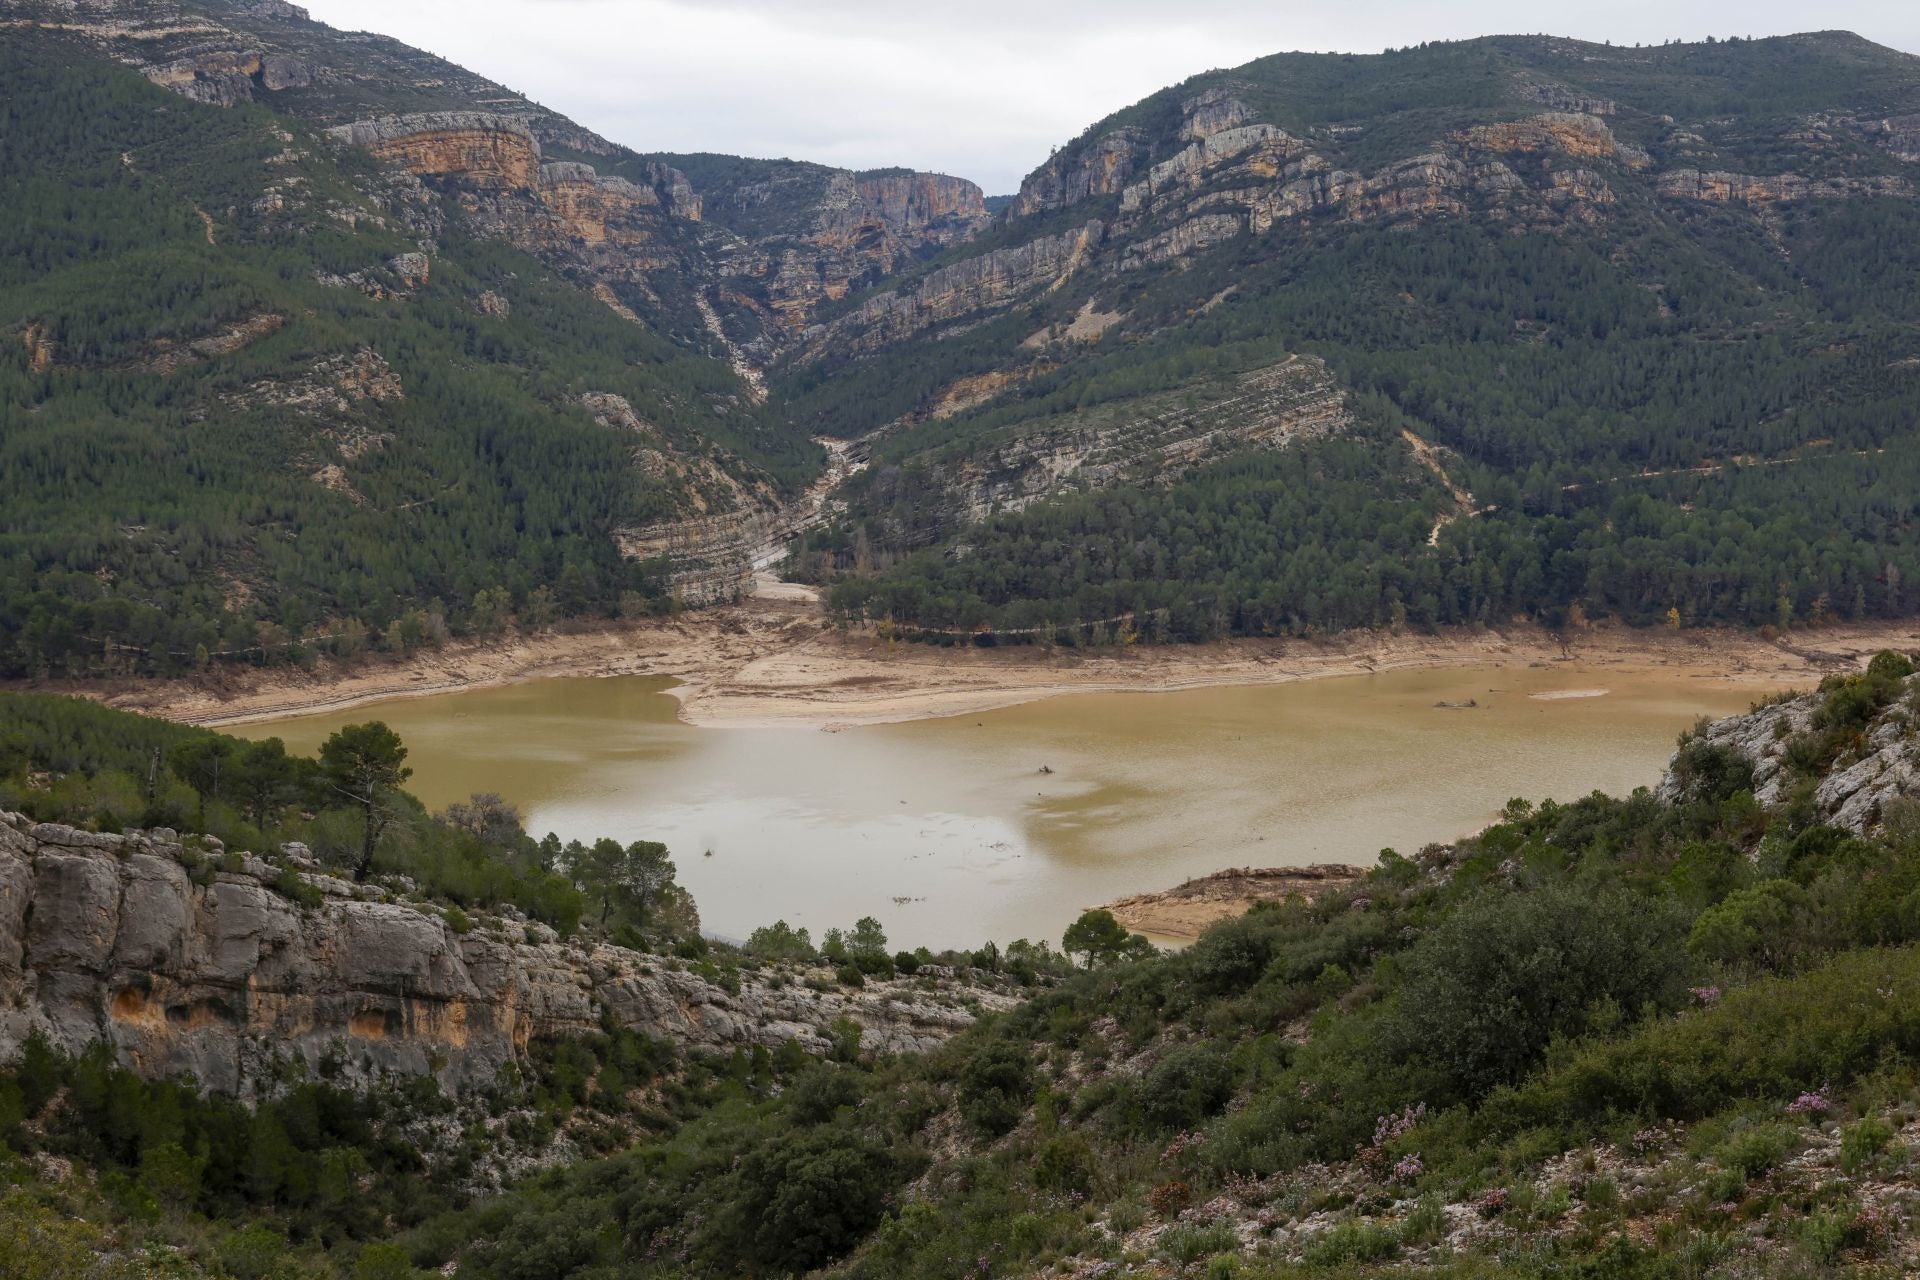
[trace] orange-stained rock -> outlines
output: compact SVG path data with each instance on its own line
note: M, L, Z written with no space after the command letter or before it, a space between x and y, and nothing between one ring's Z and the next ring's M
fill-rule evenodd
M827 1025L843 1015L862 1025L866 1043L889 1052L930 1048L974 1021L952 991L929 994L905 979L843 993L744 974L736 993L663 959L593 942L560 942L548 928L518 918L457 933L434 908L384 900L384 890L319 874L299 846L288 846L279 866L238 854L239 871L187 873L183 848L171 830L103 836L0 812L0 1061L9 1060L35 1031L70 1053L107 1043L124 1064L153 1077L188 1076L210 1091L249 1096L271 1091L290 1062L339 1064L341 1083L370 1083L383 1076L436 1074L449 1089L489 1083L538 1036L597 1033L607 1021L694 1048L778 1047L791 1038L815 1053L827 1048ZM303 879L321 903L306 907L272 887L288 876ZM970 989L967 994L991 1009L1013 1001L997 991Z
M392 117L343 125L329 131L334 137L400 164L418 175L458 179L484 187L525 188L533 186L539 173L540 149L530 129L516 118L480 112L441 112Z

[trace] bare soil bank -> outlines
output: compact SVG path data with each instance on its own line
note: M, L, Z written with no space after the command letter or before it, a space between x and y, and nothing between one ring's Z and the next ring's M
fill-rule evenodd
M1605 625L1579 632L1565 646L1535 627L1400 635L1361 631L1322 641L1254 639L1090 653L1030 646L944 649L839 633L825 626L809 601L758 598L673 619L614 624L485 642L458 643L403 659L375 657L348 668L237 670L178 682L54 683L51 688L190 723L220 725L351 707L363 703L558 676L656 675L675 678L683 721L700 726L837 728L980 712L1069 692L1173 690L1222 685L1265 684L1398 670L1496 664L1538 665L1577 661L1589 678L1611 667L1752 683L1757 690L1812 684L1827 671L1855 666L1880 648L1920 648L1920 622L1830 628L1772 641L1742 630L1653 631Z
M1364 875L1367 868L1341 864L1319 864L1302 867L1228 869L1187 881L1169 890L1132 895L1103 905L1126 928L1160 938L1191 942L1215 922L1243 914L1258 901L1281 901L1295 893L1312 900L1327 892L1347 887Z

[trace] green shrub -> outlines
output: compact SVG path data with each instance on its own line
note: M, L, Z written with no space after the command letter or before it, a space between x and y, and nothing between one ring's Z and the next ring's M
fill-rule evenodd
M1871 659L1867 667L1868 676L1876 679L1894 681L1904 680L1915 673L1915 664L1910 656L1890 650L1882 650Z
M1006 1133L1019 1123L1032 1099L1032 1062L1026 1046L1005 1040L994 1040L976 1049L962 1064L959 1075L959 1099L961 1114L981 1133L992 1138Z
M1754 769L1752 761L1737 749L1697 738L1684 744L1676 754L1672 769L1683 796L1690 801L1717 803L1739 792L1752 790Z
M1380 1038L1390 1053L1434 1067L1456 1097L1472 1097L1498 1083L1515 1080L1538 1061L1553 1037L1582 1034L1595 1010L1609 1004L1619 1009L1678 1005L1684 970L1684 917L1674 905L1619 890L1592 892L1569 883L1521 892L1489 891L1450 914L1406 959L1408 975Z
M1840 1151L1840 1163L1842 1170L1852 1175L1866 1169L1887 1147L1894 1136L1894 1128L1880 1117L1870 1115L1842 1128Z
M795 1124L805 1126L824 1124L834 1119L840 1109L856 1107L863 1096L862 1079L857 1073L843 1068L821 1065L804 1070L789 1085L784 1093L788 1114Z
M1239 1257L1234 1254L1223 1254L1209 1259L1204 1275L1205 1280L1233 1280L1242 1274Z
M1383 1226L1368 1222L1348 1221L1310 1239L1302 1250L1303 1259L1309 1263L1322 1266L1378 1262L1393 1256L1400 1251L1400 1241L1393 1231Z
M1728 992L1715 1006L1681 1018L1657 1020L1620 1039L1583 1046L1510 1093L1490 1101L1484 1119L1498 1132L1517 1132L1538 1123L1588 1126L1612 1116L1641 1114L1693 1120L1754 1097L1790 1098L1828 1082L1840 1089L1887 1056L1920 1054L1920 1003L1896 997L1920 982L1920 948L1863 948L1799 976L1764 978Z
M1727 1169L1738 1171L1745 1178L1751 1180L1775 1167L1795 1146L1795 1135L1789 1128L1775 1124L1742 1125L1714 1151L1714 1157Z
M1142 1083L1140 1096L1144 1116L1151 1125L1162 1131L1189 1129L1224 1106L1232 1094L1232 1072L1222 1051L1209 1041L1177 1046L1164 1055L1147 1074Z
M1092 1147L1082 1135L1076 1133L1059 1135L1045 1142L1035 1154L1033 1166L1034 1184L1042 1190L1086 1193L1092 1189L1096 1178L1097 1157Z
M1170 1227L1160 1237L1157 1246L1159 1256L1182 1269L1204 1258L1238 1249L1239 1240L1231 1225L1223 1221L1204 1225L1181 1224Z
M750 1206L744 1253L768 1267L803 1273L845 1253L882 1219L895 1168L888 1152L862 1135L836 1128L821 1127L797 1132L780 1142L764 1144L747 1153L740 1166L740 1206Z
M1216 924L1207 930L1189 951L1188 959L1194 980L1201 990L1216 994L1228 994L1248 988L1261 976L1270 961L1269 929L1259 916L1243 916Z
M352 1280L414 1280L418 1275L406 1250L396 1244L380 1242L369 1244L362 1248L356 1260L352 1274Z
M1444 1202L1439 1196L1423 1196L1409 1214L1400 1229L1400 1238L1403 1243L1416 1246L1424 1246L1436 1243L1446 1236L1447 1220Z
M292 869L282 869L270 886L274 892L308 910L316 909L324 903L325 895L320 888Z
M1701 960L1737 967L1782 968L1788 953L1795 919L1804 909L1805 893L1791 881L1774 879L1729 894L1723 901L1705 911L1694 921L1687 943L1688 952Z

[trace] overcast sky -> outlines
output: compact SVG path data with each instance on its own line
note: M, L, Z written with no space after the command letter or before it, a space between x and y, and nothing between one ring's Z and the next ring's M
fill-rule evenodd
M386 33L482 73L636 149L794 157L856 168L901 165L971 177L992 194L1008 192L1056 146L1106 114L1195 73L1283 50L1370 52L1430 40L1532 30L1625 44L1842 27L1908 52L1920 52L1920 0L1613 0L1458 0L925 0L304 0L314 17L340 27Z

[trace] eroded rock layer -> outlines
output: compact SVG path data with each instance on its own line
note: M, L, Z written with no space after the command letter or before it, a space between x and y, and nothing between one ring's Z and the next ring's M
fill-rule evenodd
M223 860L219 871L166 830L120 835L96 834L0 813L0 1061L10 1060L35 1030L70 1052L109 1043L123 1062L152 1077L188 1075L209 1090L248 1096L269 1087L279 1067L295 1061L349 1080L434 1073L450 1088L489 1082L537 1036L592 1033L606 1020L699 1050L798 1042L811 1051L825 1050L827 1025L844 1015L862 1026L865 1044L892 1052L927 1049L974 1021L957 987L879 981L847 993L745 975L734 994L667 959L606 945L560 941L546 928L518 921L461 932L429 906L389 900L384 891L241 855ZM286 876L321 890L319 906L304 906L277 888ZM1004 1004L994 993L966 991L975 1003Z

